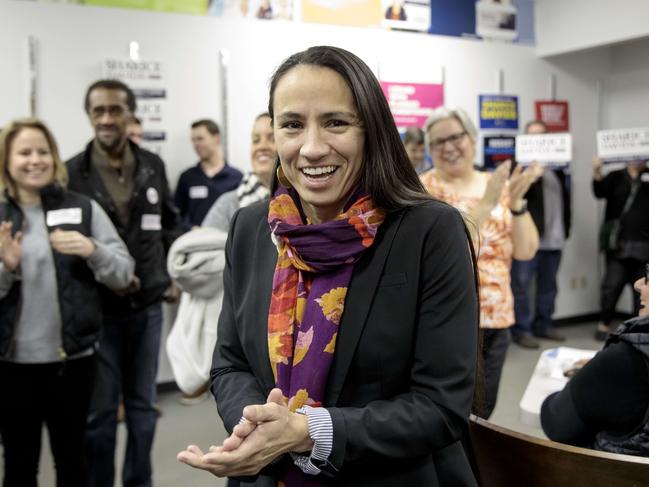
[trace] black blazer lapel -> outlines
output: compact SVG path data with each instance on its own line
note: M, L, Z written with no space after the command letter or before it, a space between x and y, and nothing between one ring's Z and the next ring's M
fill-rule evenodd
M346 299L337 339L334 359L329 375L325 401L325 406L334 406L338 400L359 340L366 322L384 267L385 263L403 216L403 211L397 214L388 216L382 225L373 246L355 266Z
M268 344L268 315L272 292L272 283L277 260L277 251L275 246L271 239L270 229L265 219L260 225L258 229L260 237L256 241L263 242L268 242L263 247L257 267L258 272L256 278L259 286L257 296L259 296L260 303L258 308L254 307L252 308L263 310L262 314L262 318L256 320L255 326L258 327L255 335L254 356L254 360L259 362L259 369L264 386L269 392L275 385L275 381L270 363Z

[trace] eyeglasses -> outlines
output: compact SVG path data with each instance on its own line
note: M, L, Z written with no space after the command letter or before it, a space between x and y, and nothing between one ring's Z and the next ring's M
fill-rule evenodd
M455 147L459 147L463 139L467 134L466 130L456 134L454 134L449 136L445 138L442 138L431 141L430 147L433 151L437 151L442 150L446 143L449 142Z
M107 106L96 106L91 108L90 111L91 117L95 119L101 118L104 114L108 113L112 117L117 117L122 115L129 109L123 105L109 105Z

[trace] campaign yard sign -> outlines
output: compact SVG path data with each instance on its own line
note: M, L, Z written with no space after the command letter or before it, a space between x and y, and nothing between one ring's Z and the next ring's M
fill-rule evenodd
M523 165L527 165L537 161L540 165L556 167L565 167L572 159L572 139L571 134L566 133L556 134L551 134L524 134L516 136L516 161Z
M547 100L537 100L535 103L535 107L536 119L544 122L549 132L569 132L569 105L567 101Z
M480 129L513 130L517 130L519 126L518 119L518 97L507 95L479 95L479 111Z
M603 130L597 132L597 141L598 155L605 163L616 162L622 162L642 160L649 160L649 127L643 127L639 128L634 128Z
M508 159L513 161L515 154L516 137L513 135L487 135L483 137L483 168L490 170L495 169L498 165Z
M388 102L396 124L400 132L411 126L415 126L423 128L426 121L434 109L444 104L444 84L397 82L381 81L380 84Z

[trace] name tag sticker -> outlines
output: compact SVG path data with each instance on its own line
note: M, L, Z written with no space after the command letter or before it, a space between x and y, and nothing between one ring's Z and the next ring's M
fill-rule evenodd
M46 223L48 227L51 227L66 224L78 224L82 223L82 213L81 208L64 208L66 209L51 210L46 213Z
M143 214L141 222L141 229L147 231L157 231L161 230L161 216L158 214Z
M206 186L193 186L189 188L189 195L190 199L204 199L208 197L208 187Z

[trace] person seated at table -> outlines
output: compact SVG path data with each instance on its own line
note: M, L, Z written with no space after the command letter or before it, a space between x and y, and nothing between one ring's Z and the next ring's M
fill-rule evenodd
M555 441L609 452L649 457L649 264L646 264L646 276L634 282L634 287L640 295L641 306L638 317L628 320L609 336L604 348L574 376L563 390L548 396L541 407L541 423L546 436Z

